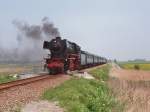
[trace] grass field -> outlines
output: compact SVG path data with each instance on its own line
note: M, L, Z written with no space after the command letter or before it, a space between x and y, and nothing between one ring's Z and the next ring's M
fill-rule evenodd
M13 77L14 74L27 73L39 73L37 72L42 71L42 65L41 65L38 63L35 63L31 64L0 64L0 83L3 83L11 81L18 79Z
M63 84L55 88L47 90L43 95L42 99L44 99L52 101L58 101L61 107L62 107L68 112L113 112L111 111L118 112L122 112L122 107L115 98L112 93L109 89L106 82L104 82L108 79L108 75L109 69L106 65L105 67L97 69L92 70L91 73L98 79L96 80L89 80L81 78L73 77L71 80L67 81Z
M142 70L150 70L150 63L121 63L119 64L122 68L127 69L135 69L135 66L139 66L139 69Z
M42 70L42 66L44 66L40 63L35 63L31 64L0 64L0 74L5 73L3 74L8 73L13 74L25 72L34 72L38 70Z

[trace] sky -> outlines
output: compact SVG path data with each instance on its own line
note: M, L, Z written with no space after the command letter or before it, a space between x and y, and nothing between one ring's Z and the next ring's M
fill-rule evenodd
M16 46L16 39L17 31L12 22L14 20L18 20L25 21L32 25L33 24L40 24L43 17L48 17L50 21L54 23L55 27L59 29L62 37L71 41L75 42L80 45L82 49L92 53L112 59L122 60L141 59L145 59L150 60L150 9L149 4L150 6L150 0L0 0L0 44L6 47L11 48Z

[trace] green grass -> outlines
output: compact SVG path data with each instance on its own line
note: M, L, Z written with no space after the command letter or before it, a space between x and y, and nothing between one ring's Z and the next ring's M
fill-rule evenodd
M139 66L140 70L150 70L150 63L123 63L119 65L121 66L121 67L125 69L135 69L134 66L137 65Z
M105 67L101 69L103 70L96 69L90 72L97 78L101 80L88 80L86 79L73 77L72 79L67 81L61 85L55 88L47 90L44 94L43 93L42 99L53 101L59 101L60 106L64 108L68 112L121 112L121 110L122 110L120 105L112 94L112 93L109 89L106 83L100 79L107 80L108 78L108 67ZM99 75L104 78L101 78L97 75ZM104 75L106 76L103 76Z
M98 68L94 69L89 72L91 74L97 79L105 81L108 80L109 76L108 77L110 66L108 65L105 66L101 68Z
M15 80L17 79L12 76L6 75L0 75L0 83L4 83L9 82Z

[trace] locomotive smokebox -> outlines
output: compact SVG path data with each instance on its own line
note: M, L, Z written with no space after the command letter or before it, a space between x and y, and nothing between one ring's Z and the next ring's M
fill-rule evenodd
M56 37L56 38L51 40L50 42L46 41L44 41L43 45L43 49L56 50L57 50L61 49L62 45L61 46L62 42L61 37Z

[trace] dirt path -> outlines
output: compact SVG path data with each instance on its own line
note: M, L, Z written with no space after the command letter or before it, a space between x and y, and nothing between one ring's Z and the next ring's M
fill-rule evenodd
M117 96L120 102L125 102L125 112L150 112L150 73L149 71L145 71L127 70L121 69L120 67L115 64L112 64L112 68L110 72L110 76L111 76L109 83L108 81L109 85L110 86Z

